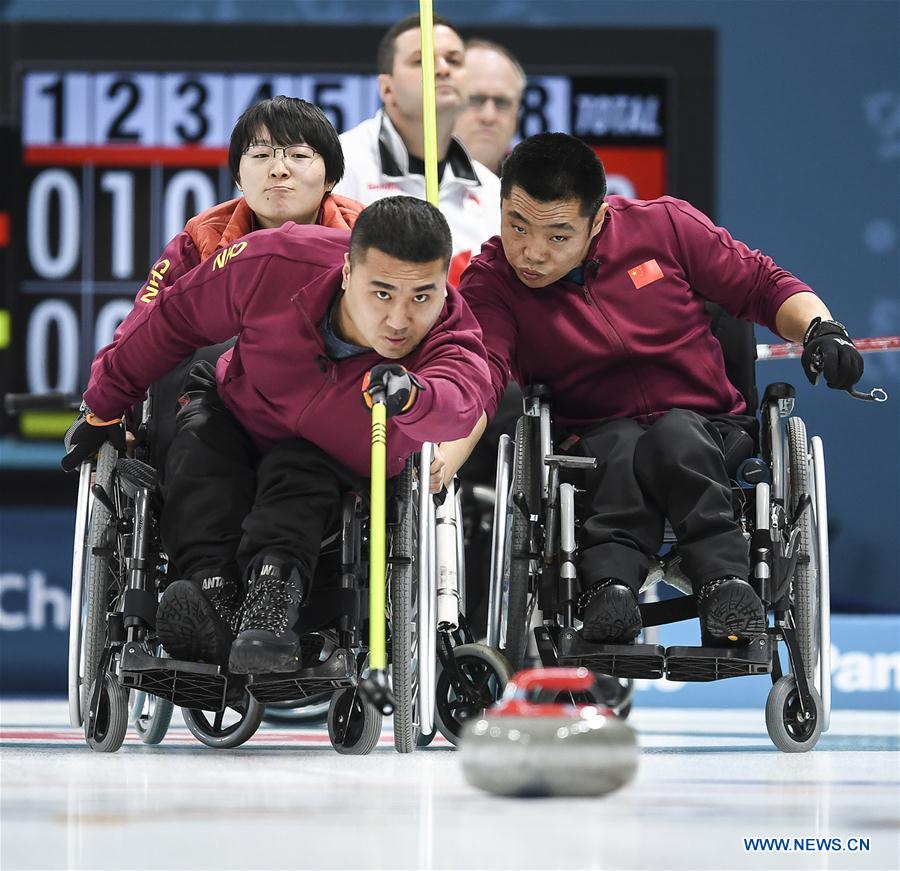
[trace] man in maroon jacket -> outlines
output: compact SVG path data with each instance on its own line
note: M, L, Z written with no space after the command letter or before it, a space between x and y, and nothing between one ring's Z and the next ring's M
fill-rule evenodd
M292 671L298 667L299 644L294 625L310 585L322 537L338 520L341 493L369 471L370 417L359 392L366 372L376 383L393 374L401 390L388 403L388 476L396 475L423 441L452 441L469 433L482 416L490 379L477 324L461 296L445 284L452 249L449 228L440 211L419 199L398 197L378 201L361 213L352 232L294 224L250 234L187 273L130 319L115 346L95 360L82 414L67 434L64 468L74 468L121 428L112 424L159 378L193 350L237 335L236 346L219 358L214 378L201 369L191 374L166 463L162 542L183 580L168 586L160 605L157 627L163 646L174 657L226 663L236 672Z
M485 411L491 417L511 375L521 386L541 382L551 387L556 423L599 463L588 484L590 514L583 525L581 561L583 636L593 642L628 642L636 637L642 627L636 598L661 541L666 517L675 531L685 573L693 582L705 644L741 643L765 627L765 609L748 582L749 548L734 517L722 446L730 430L753 427L752 413L726 375L721 348L711 331L705 301L717 302L731 315L766 326L791 341L804 341L803 368L814 383L821 368L829 387L848 389L862 376L862 360L843 328L809 287L759 252L748 248L687 203L668 197L644 202L606 194L605 172L592 149L566 134L542 134L522 141L505 163L501 191L501 237L489 240L464 274L459 287L481 325L494 389Z

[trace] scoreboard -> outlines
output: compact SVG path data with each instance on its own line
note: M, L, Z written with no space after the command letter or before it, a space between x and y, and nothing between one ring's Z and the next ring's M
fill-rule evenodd
M192 215L237 194L227 166L227 144L236 118L257 100L279 94L301 97L320 106L340 133L374 114L381 102L370 63L344 65L267 59L257 65L228 63L227 57L216 55L214 39L205 50L208 57L148 56L155 29L131 25L108 28L108 40L90 35L105 63L79 61L76 42L59 42L64 59L21 50L2 79L9 87L2 154L13 155L12 184L0 204L0 231L6 214L9 228L7 248L0 247L5 263L2 307L9 313L8 345L0 348L4 363L1 390L21 392L83 391L95 351L109 342L157 255ZM649 68L645 65L605 67L582 58L578 67L566 70L562 51L555 63L537 63L506 32L479 33L506 45L520 57L529 75L519 122L519 136L552 130L574 133L593 146L607 165L610 192L645 198L676 192L709 209L704 186L679 190L676 133L685 86L679 87L679 67ZM13 431L28 437L52 434L25 415ZM352 29L373 53L381 29ZM345 40L334 27L329 42Z
M78 393L85 385L90 362L98 349L109 342L119 322L130 310L136 291L168 240L181 231L189 218L212 205L238 195L227 167L227 144L235 120L249 105L272 94L287 94L318 102L341 131L370 116L379 105L373 77L358 75L278 75L118 70L109 72L26 70L22 76L22 155L26 229L13 322L25 330L23 388L32 393L53 390Z

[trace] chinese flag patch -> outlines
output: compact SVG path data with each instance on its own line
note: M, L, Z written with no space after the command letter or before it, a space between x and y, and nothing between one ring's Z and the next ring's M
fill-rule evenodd
M637 290L657 280L663 278L663 273L656 260L652 259L628 270L628 274Z

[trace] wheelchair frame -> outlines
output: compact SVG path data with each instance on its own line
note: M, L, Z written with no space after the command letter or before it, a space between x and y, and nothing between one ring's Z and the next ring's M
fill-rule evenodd
M95 675L111 674L122 691L130 689L151 694L188 709L222 712L233 701L234 691L247 689L253 708L270 701L295 701L322 692L355 688L365 661L363 627L366 581L363 547L366 534L360 494L349 494L344 501L341 534L341 588L356 600L351 612L340 619L337 631L340 639L338 648L323 661L292 674L255 676L236 680L217 665L181 662L156 655L152 628L158 599L157 580L160 551L151 505L157 485L154 469L138 460L117 457L109 443L102 448L96 465L87 461L80 469L73 557L72 598L68 671L70 719L74 726L85 724L86 736L93 745L91 733L100 707L111 707L100 699L108 690L102 680L90 696L86 685L93 669L85 660L84 632L88 623L99 615L89 614L84 599L92 580L90 564L96 550L97 531L92 528L92 518L114 525L117 538L127 547L117 571L116 609L106 615L106 645ZM432 730L436 623L432 620L436 591L433 572L424 576L432 580L422 585L414 564L429 565L430 551L426 526L433 516L433 508L419 513L419 558L411 563L415 594L421 597L416 632L420 639L413 703L417 710L411 715L417 728L426 733ZM98 466L114 464L113 494L90 482ZM427 489L421 502L429 504ZM412 459L406 473L412 478ZM100 745L94 749L119 749Z
M124 739L128 690L133 690L142 707L147 695L155 697L158 717L170 717L173 704L184 708L185 721L197 738L211 747L234 747L251 737L261 722L265 703L293 702L330 693L329 733L338 752L366 753L376 746L382 715L357 699L360 678L366 666L365 621L368 617L365 497L355 492L344 496L340 532L329 539L340 547L339 588L329 590L343 607L325 658L294 673L231 677L218 665L177 661L158 654L153 628L164 559L152 508L158 484L154 469L140 460L118 456L106 443L94 463L85 461L80 470L73 555L72 594L68 672L70 720L74 726L84 725L87 742L96 750L115 751ZM455 650L474 641L464 618L465 590L460 492L452 483L441 501L417 483L428 480L434 447L427 442L398 479L407 490L404 507L415 515L416 540L412 550L400 552L398 538L399 518L389 518L387 619L402 611L410 625L409 633L391 632L391 676L399 699L394 713L396 750L406 753L431 741L437 727L452 739L460 729L435 720L435 695L440 662L444 691L479 703L474 715L498 698L512 670L483 653L497 674L489 700L476 692L456 666ZM96 613L98 575L94 561L103 556L109 559L115 536L118 564L103 575L119 589L100 597L116 605L109 613ZM98 663L86 662L86 627L103 620L103 654ZM305 654L324 656L325 640L315 631L302 639ZM162 740L166 730L153 727L152 718L144 717L139 735L150 744ZM223 729L223 714L229 706L241 712L241 721ZM101 467L104 471L103 481L91 481ZM409 662L402 674L397 655ZM352 731L355 743L347 745L345 739ZM203 711L216 714L211 725ZM398 604L399 594L410 599Z
M575 609L578 594L575 485L560 482L560 470L593 467L594 459L553 453L550 404L539 387L525 394L525 412L518 425L516 442L505 434L499 442L488 614L488 644L502 650L517 649L518 620L511 635L507 621L511 595L520 597L522 579L527 585L525 640L532 634L543 665L585 665L597 673L616 677L707 681L748 674L772 674L773 685L765 717L772 742L787 752L810 750L829 725L831 704L829 577L824 449L818 435L808 445L802 420L793 417L794 388L784 383L768 386L762 405L762 451L772 479L755 482L755 508L744 529L750 529L751 582L775 616L770 627L745 648L671 647L667 650L656 644L590 644L580 637ZM687 596L662 602L640 604L644 628L688 619L697 613L689 582L678 569L677 559L666 558L649 574L644 589L663 578ZM540 486L533 489L530 503L517 468L524 468L520 454L530 441L539 444L541 463L539 476L534 458L525 458ZM783 673L777 643L786 645L791 675ZM806 478L808 491L792 493L793 477ZM525 436L525 427L533 427L530 438Z

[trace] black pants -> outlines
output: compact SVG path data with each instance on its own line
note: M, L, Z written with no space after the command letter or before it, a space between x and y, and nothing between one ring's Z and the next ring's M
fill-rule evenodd
M730 484L723 452L723 437L728 429L753 419L738 417L709 420L692 411L674 409L648 427L629 419L605 422L580 437L583 452L598 459L597 469L589 473L586 489L588 495L587 518L582 527L580 573L584 589L604 578L617 578L638 592L663 541L665 518L671 523L682 559L682 568L696 590L707 581L727 575L747 579L749 571L749 547L734 517Z
M323 535L339 523L342 493L363 483L313 443L300 438L283 441L262 453L220 400L211 366L199 364L186 381L186 402L176 418L176 433L167 454L161 529L162 542L178 576L187 577L209 570L246 578L255 561L265 553L295 563L308 582L312 581Z

